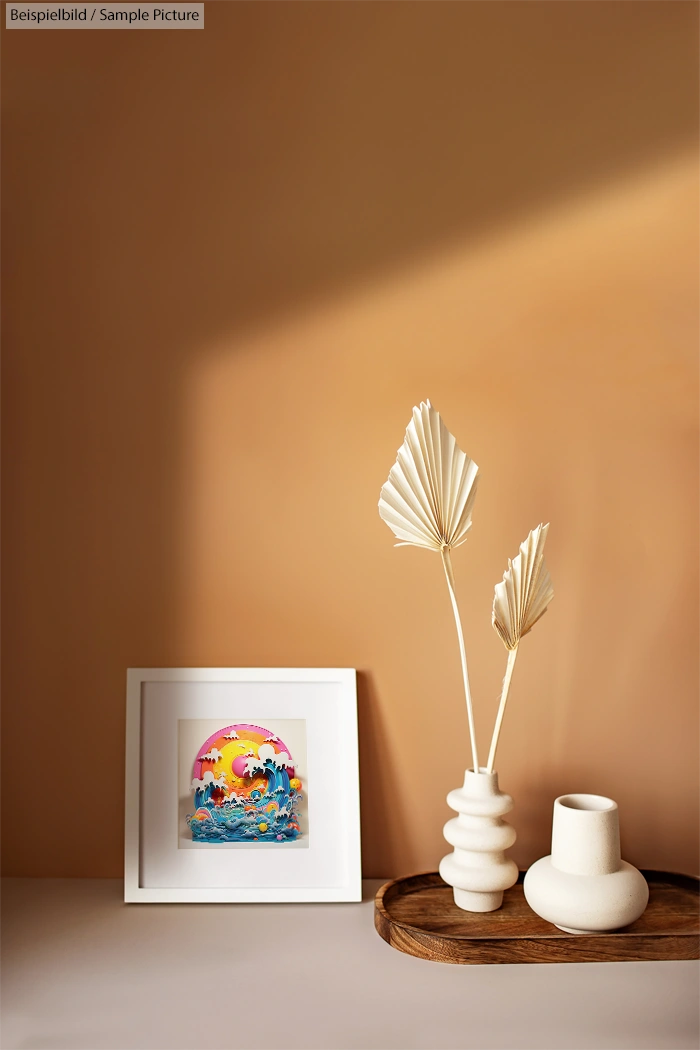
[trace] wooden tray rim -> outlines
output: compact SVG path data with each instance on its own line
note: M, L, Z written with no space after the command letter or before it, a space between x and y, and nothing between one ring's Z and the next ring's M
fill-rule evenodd
M553 940L571 941L571 935L560 930L553 924L551 930L543 933L525 933L516 935L500 933L496 930L491 934L460 934L441 932L437 934L422 927L417 927L396 918L388 911L384 903L384 897L394 886L413 879L432 878L447 886L436 871L425 871L391 880L381 886L375 896L375 910L380 912L385 921L410 933L421 935L430 934L446 941ZM650 885L662 880L669 880L697 893L700 898L700 876L654 869L639 869ZM593 931L583 936L595 938L614 935L616 939L621 938L650 937L698 937L698 930L653 932L647 931L635 931L624 928L618 931ZM526 872L520 869L517 882L522 883Z

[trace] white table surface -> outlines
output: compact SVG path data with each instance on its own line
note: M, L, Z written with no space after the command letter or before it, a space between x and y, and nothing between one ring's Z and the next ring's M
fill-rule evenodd
M698 1048L700 1040L698 1020L699 964L695 962L466 966L431 963L403 955L385 944L374 931L372 896L380 882L368 882L363 904L225 905L123 905L119 880L6 879L3 883L3 1050L278 1050L488 1050L558 1050Z

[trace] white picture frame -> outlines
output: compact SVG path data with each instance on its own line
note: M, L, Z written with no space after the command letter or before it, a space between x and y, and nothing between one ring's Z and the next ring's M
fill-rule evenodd
M295 902L361 901L361 871L356 676L354 668L130 668L127 673L125 861L124 899L126 903ZM198 726L244 723L293 727L298 741L302 739L308 778L307 835L300 831L298 843L195 843L182 832L183 756Z

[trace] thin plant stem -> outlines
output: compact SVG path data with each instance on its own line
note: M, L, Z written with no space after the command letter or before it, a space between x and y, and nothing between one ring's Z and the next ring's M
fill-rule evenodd
M502 692L492 738L486 769L488 773L492 773L494 766L497 747L507 700L516 657L518 650L517 646L509 650L506 670L503 682Z
M468 718L473 767L476 774L480 771L478 761L474 720L472 702L469 683L466 654L463 634L456 594L454 576L450 557L449 548L445 547L441 551L442 559L445 572L457 630L465 694Z

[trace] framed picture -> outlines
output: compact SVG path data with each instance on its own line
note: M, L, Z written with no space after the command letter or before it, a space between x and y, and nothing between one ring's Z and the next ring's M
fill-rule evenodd
M192 669L129 669L127 688L125 901L130 902L268 902L361 901L358 751L355 670L349 669L196 668Z

